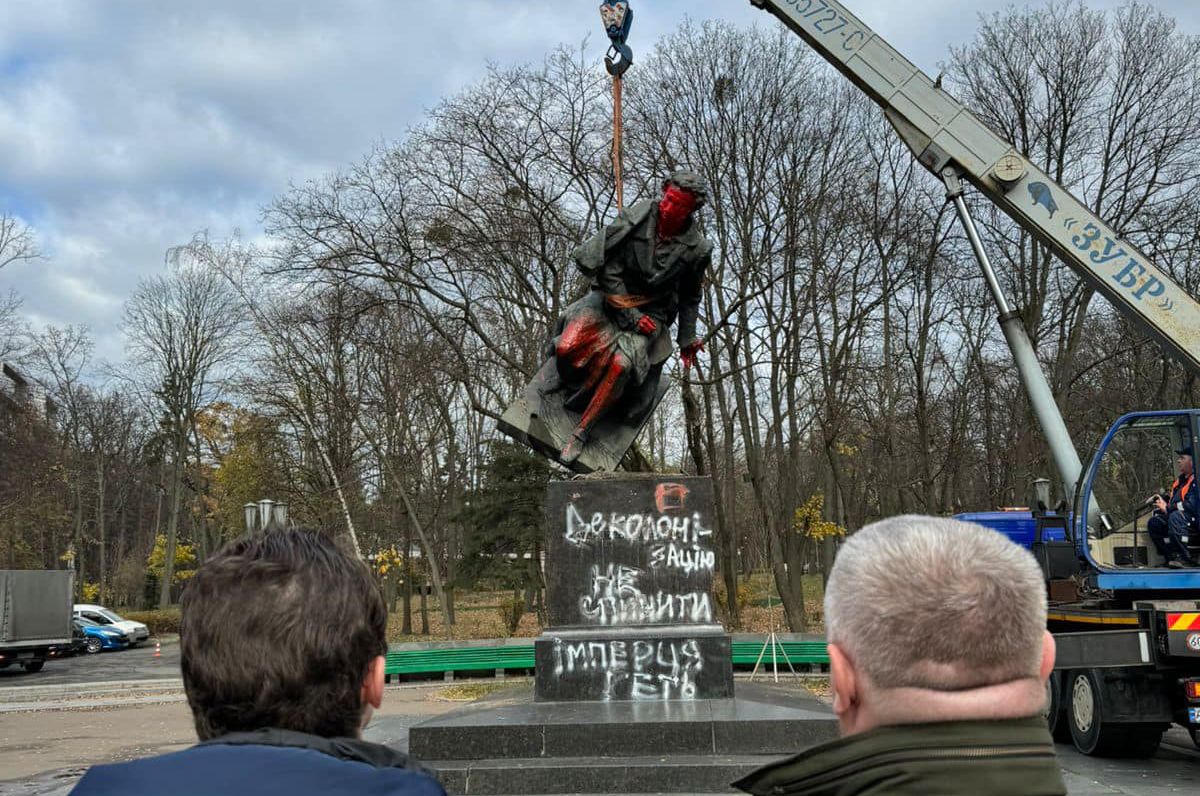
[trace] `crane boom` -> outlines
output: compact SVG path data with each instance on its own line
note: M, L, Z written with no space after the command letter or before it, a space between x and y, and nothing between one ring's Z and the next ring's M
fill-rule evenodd
M754 5L775 15L885 110L887 117L920 162L942 180L948 168L976 187L1023 228L1052 249L1059 258L1108 299L1125 316L1156 339L1163 348L1183 361L1193 372L1200 373L1200 303L1128 241L1123 240L1103 220L988 127L836 0L749 0Z

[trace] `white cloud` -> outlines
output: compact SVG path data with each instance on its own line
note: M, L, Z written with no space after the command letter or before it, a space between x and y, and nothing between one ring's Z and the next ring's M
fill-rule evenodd
M89 0L5 0L0 31L0 210L17 213L34 224L48 262L12 266L0 273L0 291L15 286L25 297L29 317L56 323L87 323L95 331L101 356L120 358L120 305L140 277L161 269L165 250L204 228L219 238L237 229L254 238L260 208L288 186L359 159L378 141L399 139L439 98L461 90L484 74L487 64L535 61L559 43L576 45L589 36L597 61L606 49L595 2L551 0L366 0L303 2L292 0L188 0L96 3ZM959 0L925 0L917 14L890 0L861 0L846 4L924 69L934 71L950 45L970 40L978 13L1007 7L1009 0L963 3ZM686 16L768 26L778 23L743 0L633 0L635 20L631 45L643 56ZM1200 32L1200 9L1191 0L1158 0L1152 4L1176 16L1189 32ZM1114 7L1118 0L1090 0L1093 6Z

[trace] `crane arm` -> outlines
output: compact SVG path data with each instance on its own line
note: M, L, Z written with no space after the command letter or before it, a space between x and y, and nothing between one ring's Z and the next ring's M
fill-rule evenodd
M989 128L836 0L749 0L754 5L774 14L883 109L887 117L921 164L943 180L948 170L967 180L1109 300L1122 313L1195 372L1200 374L1200 303L1128 241L1123 240L1101 218Z

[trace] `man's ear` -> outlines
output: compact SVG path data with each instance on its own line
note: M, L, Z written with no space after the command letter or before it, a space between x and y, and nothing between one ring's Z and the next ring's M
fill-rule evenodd
M858 701L858 677L853 662L839 645L830 643L828 647L830 666L831 683L833 694L833 710L836 716L841 717L853 708Z
M1054 667L1056 656L1056 644L1052 634L1048 631L1044 632L1042 647L1042 658L1039 673L1040 681L1044 682L1048 679Z
M361 694L364 707L369 706L374 709L378 709L382 703L384 689L386 660L384 656L377 656L369 663Z

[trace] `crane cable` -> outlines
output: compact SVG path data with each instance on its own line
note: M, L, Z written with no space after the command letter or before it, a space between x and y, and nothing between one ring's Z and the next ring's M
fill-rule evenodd
M625 44L631 28L633 16L628 0L615 0L601 4L600 13L611 45L605 57L606 69L613 78L613 144L612 155L615 185L615 194L618 211L623 210L622 140L623 134L622 101L623 75L632 64L632 50Z
M622 76L613 76L613 101L614 105L613 120L613 160L617 210L623 210L622 138L623 130L622 107Z

